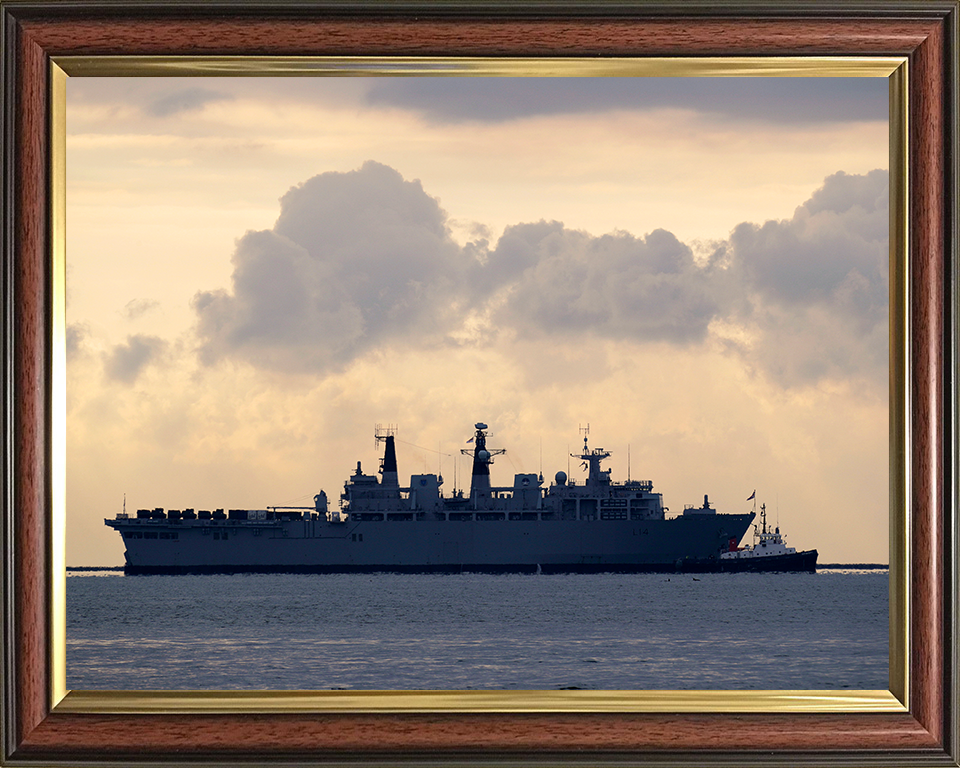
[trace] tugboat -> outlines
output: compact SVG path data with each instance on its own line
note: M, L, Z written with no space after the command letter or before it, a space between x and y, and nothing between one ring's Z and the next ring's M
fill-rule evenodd
M795 548L786 546L778 525L772 530L768 529L765 504L760 506L760 529L754 526L755 542L752 546L739 547L731 539L728 551L720 553L717 571L815 572L818 555L818 550L797 552Z

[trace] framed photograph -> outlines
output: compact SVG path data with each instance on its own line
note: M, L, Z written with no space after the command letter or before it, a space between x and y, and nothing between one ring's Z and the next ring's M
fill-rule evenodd
M889 83L902 61L739 60L752 77L723 77L731 61L407 59L315 59L296 62L308 77L166 77L167 65L144 63L126 77L85 77L73 66L67 82L67 689L271 689L354 690L554 690L714 689L887 690L889 683ZM714 567L792 569L785 577L696 578ZM775 595L781 623L754 609ZM754 549L750 515L769 538ZM729 653L743 637L763 653ZM396 476L370 468L388 453ZM125 566L130 580L95 568Z
M909 757L957 765L956 620L955 400L956 146L956 3L898 4L869 12L836 6L729 6L680 10L666 5L512 6L253 5L176 7L4 3L4 228L6 461L4 602L5 698L3 759L23 764L92 760L99 763L184 762L420 763L555 762L611 759L636 764L790 764L835 761L893 765ZM353 74L540 74L552 69L579 76L637 76L638 67L672 75L869 74L887 79L890 96L890 336L890 691L402 691L286 692L68 691L65 676L65 447L64 162L66 85L68 77L132 77ZM138 376L144 359L133 351L114 360L116 377ZM212 329L207 338L211 355L228 343ZM228 309L213 293L202 308ZM151 306L139 303L128 311L141 317Z

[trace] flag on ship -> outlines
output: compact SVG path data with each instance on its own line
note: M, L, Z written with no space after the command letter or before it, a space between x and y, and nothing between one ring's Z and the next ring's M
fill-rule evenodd
M756 491L754 490L752 494L747 498L747 501L755 499L755 495Z

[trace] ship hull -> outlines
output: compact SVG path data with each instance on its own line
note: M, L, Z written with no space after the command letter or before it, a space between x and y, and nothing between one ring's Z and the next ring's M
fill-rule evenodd
M126 575L185 575L226 574L328 574L361 573L443 574L475 573L494 574L574 574L609 573L680 573L677 563L661 564L614 563L604 564L559 564L540 566L521 563L509 564L467 563L454 565L289 565L263 566L233 566L193 565L183 566L157 565L137 566L128 564L122 569Z
M752 572L816 572L818 550L811 550L779 555L748 558L732 558L726 559L709 557L705 559L685 559L679 564L681 571L691 573L708 573L725 572L729 573Z
M706 561L732 538L742 538L754 516L717 514L660 520L414 521L333 523L322 520L267 521L107 520L125 538L126 573L307 573L406 572L410 573L503 572L579 573L600 572L673 572L681 562Z

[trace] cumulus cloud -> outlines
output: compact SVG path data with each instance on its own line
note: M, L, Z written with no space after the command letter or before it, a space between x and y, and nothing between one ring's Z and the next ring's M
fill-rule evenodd
M167 342L158 337L138 334L129 336L126 342L115 346L106 356L104 367L106 376L111 380L130 385L134 383L147 366L156 362L167 347Z
M662 228L640 236L622 232L596 236L550 220L508 226L493 248L483 240L460 247L451 237L447 214L417 181L406 181L396 170L370 161L354 172L317 175L284 195L274 229L247 233L237 242L231 290L198 292L194 300L202 361L208 364L231 357L273 371L323 373L332 371L385 344L414 349L436 344L489 343L502 330L527 340L594 339L682 346L716 343L783 387L811 384L828 377L866 376L884 380L887 340L887 172L832 176L787 220L737 224L727 241L696 245L697 253Z
M510 227L504 234L486 265L487 279L493 284L510 284L508 298L496 316L497 322L518 328L526 334L566 335L587 333L601 337L639 341L668 341L680 344L703 339L710 321L720 308L716 297L718 280L695 264L691 249L666 230L657 230L639 238L624 232L598 237L564 228L560 223L543 223Z
M286 370L315 371L331 370L386 339L444 332L452 321L450 314L465 288L466 257L451 237L439 202L425 193L419 181L405 181L395 169L368 161L358 170L347 173L323 173L288 191L281 200L281 213L272 231L249 232L239 241L233 258L234 268L232 291L199 292L194 300L203 360L209 364L224 356L236 356L261 366Z
M753 364L769 372L784 385L792 381L809 382L825 377L867 372L881 379L887 363L889 259L888 254L888 173L882 170L863 175L833 174L789 220L737 225L730 238L736 282L749 292L750 312L736 319L751 329L752 342L734 345Z
M861 309L875 309L879 298L886 305L888 216L888 174L882 171L874 171L864 176L855 176L839 173L828 178L809 200L797 209L793 218L785 221L769 221L762 225L744 223L737 226L731 235L731 244L749 282L768 297L791 304L836 301L844 294ZM859 300L851 293L865 291L870 294Z

